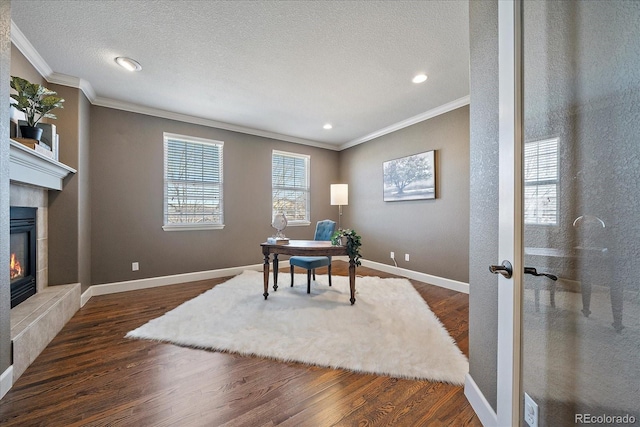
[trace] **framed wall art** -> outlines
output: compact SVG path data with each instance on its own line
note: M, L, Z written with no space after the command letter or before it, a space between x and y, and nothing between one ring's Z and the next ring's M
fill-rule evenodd
M435 199L436 178L435 167L435 150L430 151L383 162L383 201L399 201L429 199Z

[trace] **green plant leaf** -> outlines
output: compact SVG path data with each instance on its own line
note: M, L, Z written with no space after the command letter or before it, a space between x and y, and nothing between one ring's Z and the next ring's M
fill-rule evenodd
M54 114L50 112L56 108L63 108L64 99L57 97L57 93L41 85L32 83L25 79L15 76L11 76L10 86L17 92L10 95L11 99L15 101L11 103L12 106L25 114L26 120L28 125L34 127L43 118L49 118L54 119L58 118Z

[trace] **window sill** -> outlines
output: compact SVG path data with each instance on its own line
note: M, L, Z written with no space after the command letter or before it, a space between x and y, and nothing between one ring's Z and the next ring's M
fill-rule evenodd
M188 231L211 230L219 230L224 228L224 224L203 224L197 225L199 224L179 225L174 224L172 225L165 225L162 227L164 231Z
M308 221L300 221L292 222L294 221L290 221L287 223L287 227L306 226L308 226L312 224Z

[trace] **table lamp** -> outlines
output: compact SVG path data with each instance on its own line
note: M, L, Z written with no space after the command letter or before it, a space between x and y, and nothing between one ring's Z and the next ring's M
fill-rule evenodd
M330 188L331 192L331 205L339 205L339 229L341 228L341 224L342 208L343 205L348 205L348 184L331 184Z

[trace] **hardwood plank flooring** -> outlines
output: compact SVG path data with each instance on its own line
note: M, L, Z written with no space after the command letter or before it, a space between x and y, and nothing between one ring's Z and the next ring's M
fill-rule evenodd
M311 426L481 426L463 393L463 387L435 382L407 380L270 360L187 348L156 342L124 339L126 333L226 280L217 279L94 297L77 313L28 369L0 402L0 426ZM415 287L442 322L463 352L468 356L468 296L412 280ZM347 263L334 261L333 275L347 275ZM389 274L361 267L357 274L393 277ZM384 343L372 342L372 351ZM283 281L288 282L288 278L282 271Z

